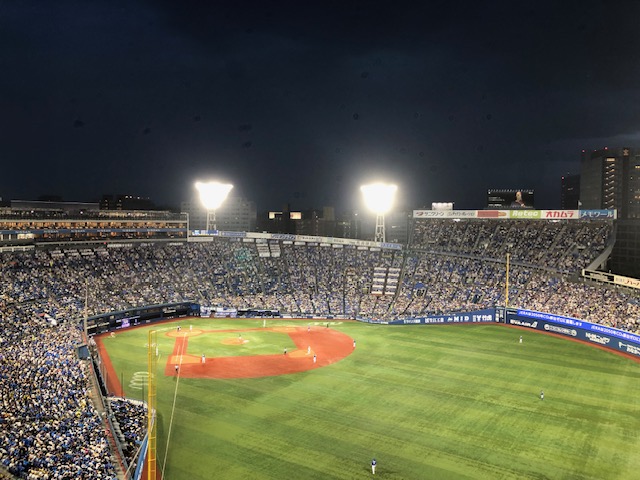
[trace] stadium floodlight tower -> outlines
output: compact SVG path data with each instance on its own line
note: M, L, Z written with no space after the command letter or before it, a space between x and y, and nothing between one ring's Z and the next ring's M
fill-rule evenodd
M195 186L199 193L200 199L207 212L207 219L206 226L207 232L211 230L211 225L213 225L213 229L217 230L216 221L216 211L226 199L233 186L230 184L224 184L214 181L209 182L196 182Z
M385 229L384 216L392 207L395 194L397 190L397 186L392 184L378 183L366 185L360 187L365 203L370 210L376 214L376 223L374 240L377 242L385 242Z

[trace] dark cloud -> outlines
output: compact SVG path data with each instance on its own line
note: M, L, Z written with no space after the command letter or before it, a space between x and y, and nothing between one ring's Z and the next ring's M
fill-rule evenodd
M640 8L637 3L567 2L379 2L357 1L302 2L266 0L262 2L82 1L0 2L0 154L8 165L0 181L0 197L33 198L50 191L52 178L63 197L84 200L103 193L132 193L152 196L159 204L177 203L190 197L194 177L222 176L262 208L278 208L289 200L301 208L326 202L347 207L354 203L360 181L374 176L391 178L399 183L408 206L427 205L432 201L449 200L462 208L481 207L486 187L536 187L542 206L558 206L560 175L579 168L579 150L619 142L638 145L639 116L635 107L640 81L640 36L636 24ZM56 167L82 173L91 183L57 173ZM110 166L96 176L92 171Z

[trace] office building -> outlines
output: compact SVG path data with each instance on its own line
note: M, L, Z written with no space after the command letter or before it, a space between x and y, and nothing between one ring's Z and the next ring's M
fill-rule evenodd
M617 209L619 219L640 219L640 149L626 147L606 148L589 152L583 151L581 161L580 200L582 204L581 209Z
M617 274L636 278L640 278L640 220L636 219L632 220L618 220L617 223L615 244L611 255L608 261L607 268L612 272Z
M579 203L580 199L580 175L566 174L561 177L561 209L568 210L579 209L580 205Z
M606 148L589 152L582 152L580 191L581 209L618 209L618 219L616 223L616 242L607 266L614 273L639 278L640 272L640 149L627 147L620 148Z

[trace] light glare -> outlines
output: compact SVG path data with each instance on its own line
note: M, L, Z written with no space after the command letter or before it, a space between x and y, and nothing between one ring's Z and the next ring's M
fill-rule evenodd
M224 184L217 182L196 182L195 186L199 193L202 204L208 210L215 210L219 208L225 200L234 186L230 184Z
M392 184L375 183L373 184L361 186L361 191L363 195L366 206L372 211L377 214L383 214L389 211L392 207L395 194L397 190L397 186Z

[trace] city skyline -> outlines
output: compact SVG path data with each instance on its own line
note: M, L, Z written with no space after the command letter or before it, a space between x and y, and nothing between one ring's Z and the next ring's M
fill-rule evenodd
M68 2L5 2L0 5L0 66L0 100L3 106L0 146L4 169L0 182L0 196L6 199L34 199L41 195L59 195L66 200L98 201L103 193L149 196L157 205L177 206L194 198L194 181L216 179L234 184L234 194L255 202L263 210L322 208L330 205L342 210L362 208L359 185L382 178L398 185L397 205L418 209L436 202L453 202L460 209L484 208L487 189L534 189L537 208L559 208L561 176L579 173L581 150L639 145L640 121L634 107L640 70L635 66L640 37L634 25L640 6L629 4L610 6L595 2L559 6L545 1L530 7L509 2L438 4L399 2L384 7L366 2L219 2L204 6L191 2Z

